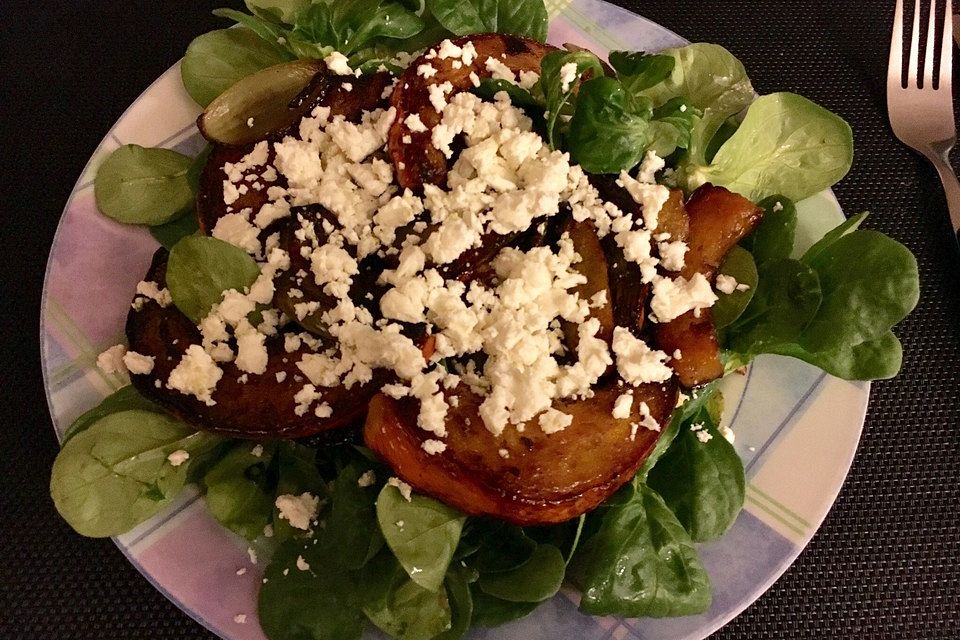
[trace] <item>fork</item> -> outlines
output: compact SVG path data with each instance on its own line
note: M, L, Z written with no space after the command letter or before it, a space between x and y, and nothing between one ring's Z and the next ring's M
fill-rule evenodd
M960 234L960 185L949 161L949 153L956 143L956 131L953 108L952 81L952 57L953 49L952 0L947 0L943 24L939 72L935 88L933 70L936 27L936 0L931 0L924 56L922 83L919 83L920 0L915 1L906 85L903 81L903 25L904 13L903 0L897 0L888 65L887 86L887 99L890 124L895 134L904 144L926 157L938 172L945 192L951 222L956 233Z

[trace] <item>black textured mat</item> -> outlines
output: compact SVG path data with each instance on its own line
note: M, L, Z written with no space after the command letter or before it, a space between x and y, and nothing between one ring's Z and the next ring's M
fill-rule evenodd
M874 211L867 225L899 238L917 254L921 269L922 299L916 312L897 329L907 355L900 378L875 385L864 435L851 474L825 524L793 567L755 604L714 637L718 638L960 638L960 303L960 264L950 236L942 193L933 171L894 140L886 123L884 78L893 0L737 1L664 0L620 3L691 39L723 43L743 60L758 91L795 90L841 114L853 125L858 150L853 171L835 190L846 212ZM5 251L2 390L4 439L0 456L0 638L127 639L211 638L210 634L183 615L132 568L111 542L86 540L72 533L56 516L47 493L48 473L56 448L40 380L36 330L44 264L58 217L75 179L102 135L143 88L179 57L192 37L219 24L207 11L219 5L240 6L234 1L23 2L0 2L0 80L3 127L1 248Z

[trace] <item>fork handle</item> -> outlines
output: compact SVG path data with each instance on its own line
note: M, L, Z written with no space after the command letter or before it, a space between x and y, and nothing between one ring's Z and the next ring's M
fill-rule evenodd
M930 159L939 174L945 193L950 219L959 243L960 243L960 184L949 160L949 148L941 153L931 154Z

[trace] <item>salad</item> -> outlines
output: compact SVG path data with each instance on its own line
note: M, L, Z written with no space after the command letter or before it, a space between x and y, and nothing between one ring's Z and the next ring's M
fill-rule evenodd
M369 624L398 639L453 638L528 615L567 583L579 589L584 614L664 617L702 613L713 596L696 544L723 536L744 505L745 472L721 415L720 378L738 374L762 353L798 358L851 381L889 378L901 368L901 346L890 329L912 309L918 298L917 261L902 244L861 226L867 214L851 217L800 255L795 254L796 202L829 187L845 175L853 159L851 130L841 118L793 93L757 96L741 63L719 45L696 44L656 53L614 51L605 59L578 47L546 45L547 13L541 0L515 2L247 0L249 12L217 11L239 25L201 35L188 48L182 66L183 87L202 108L198 128L210 144L197 158L130 145L114 150L98 170L94 191L102 214L123 223L146 225L161 244L132 297L124 343L101 353L97 366L130 374L131 383L77 419L67 431L51 477L51 493L61 516L83 536L121 535L166 508L188 484L201 490L211 515L250 544L267 565L259 596L258 621L269 638L357 638Z

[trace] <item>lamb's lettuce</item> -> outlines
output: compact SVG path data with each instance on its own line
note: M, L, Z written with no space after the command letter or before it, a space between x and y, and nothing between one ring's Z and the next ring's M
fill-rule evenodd
M583 77L600 77L604 75L602 63L596 55L588 51L550 51L541 60L541 74L536 86L536 92L543 97L543 104L545 111L545 125L548 143L555 149L561 148L563 137L568 127L561 125L563 118L569 118L573 113L573 101ZM572 82L568 77L566 83L561 77L561 71L570 64L575 65Z
M730 293L717 292L718 299L710 310L714 325L718 330L727 326L739 318L752 299L757 287L759 276L754 258L749 251L743 248L734 246L728 253L719 269L717 274L733 277L739 285L747 287L743 290L737 289Z
M697 165L694 157L680 166L681 180L686 188L693 189L705 183L723 186L754 201L779 193L794 200L803 199L830 187L846 175L853 160L853 142L851 129L843 119L803 97L792 93L774 93L759 98L750 106L744 119L737 130L718 150L709 165Z
M132 385L128 385L116 391L102 400L100 404L82 414L74 420L64 433L62 437L62 445L66 445L68 441L78 434L88 429L104 417L111 414L133 409L149 411L162 412L161 408L151 401L142 396Z
M774 222L759 236L752 240L752 250L766 259L758 265L759 280L754 296L741 315L720 333L722 345L727 349L728 368L741 366L760 353L773 353L795 357L820 367L832 374L846 379L867 380L892 377L900 368L903 348L890 330L913 309L919 298L918 270L915 256L900 243L876 231L858 229L867 215L854 216L829 232L798 259L783 257L786 238L793 236L790 209L779 199L787 220Z
M336 566L336 553L329 546L292 539L279 546L265 572L265 581L259 589L258 618L264 633L272 640L356 640L360 638L365 622L360 591L360 572L331 569Z
M565 575L566 563L559 549L551 544L539 544L527 560L515 568L504 571L480 574L478 582L480 590L493 597L510 602L541 602L555 595L559 590Z
M709 578L699 559L691 538L660 495L638 479L627 485L595 513L600 522L598 530L583 544L574 559L575 579L582 592L580 609L587 614L657 617L690 615L704 612L709 608L712 598Z
M542 42L546 40L548 17L545 5L542 0L426 0L426 7L444 28L457 35L466 35L477 33L495 32L529 37Z
M702 542L719 538L729 529L742 509L745 495L745 479L743 463L733 447L720 433L719 425L707 407L704 407L684 423L662 459L652 470L648 478L648 485L660 494L667 505L695 542Z
M205 107L224 91L242 78L270 66L287 61L291 58L277 49L275 42L268 42L248 28L215 30L199 36L192 41L188 47L181 65L181 78L186 91L199 106Z
M726 49L718 45L706 43L695 43L686 46L665 50L660 54L674 61L669 75L661 82L652 84L644 90L644 94L660 105L678 97L683 98L703 113L692 130L687 162L705 164L708 158L708 147L724 122L749 106L755 97L752 85L741 62ZM611 63L615 59L611 53Z
M393 485L385 485L376 501L376 516L382 533L389 547L415 583L432 592L436 592L441 586L459 540L465 518L461 513L431 498L417 494L412 495L408 501Z
M175 305L195 323L199 323L209 312L213 305L220 302L224 292L231 289L241 291L253 284L260 272L256 262L243 250L223 241L208 236L189 236L180 240L169 253L166 274L166 281Z
M793 251L798 220L796 207L793 201L782 195L776 193L759 202L758 206L764 209L762 221L755 231L741 242L741 246L750 252L755 262L761 264L770 260L790 257Z
M127 224L160 225L171 221L192 210L194 195L188 174L193 159L175 151L161 148L147 148L129 143L114 150L99 167L95 180L94 189L97 206L103 214L119 222Z
M361 574L360 589L363 610L369 620L391 637L403 640L429 640L450 629L452 625L452 614L450 600L446 589L428 590L413 581L389 550L384 550L368 563Z
M124 533L168 506L185 486L191 465L221 442L219 437L195 429L166 414L138 409L130 409L106 415L67 441L55 460L51 476L50 489L57 511L79 533L91 537L106 537ZM186 461L176 466L168 460L168 455L179 450L185 450L190 456Z

